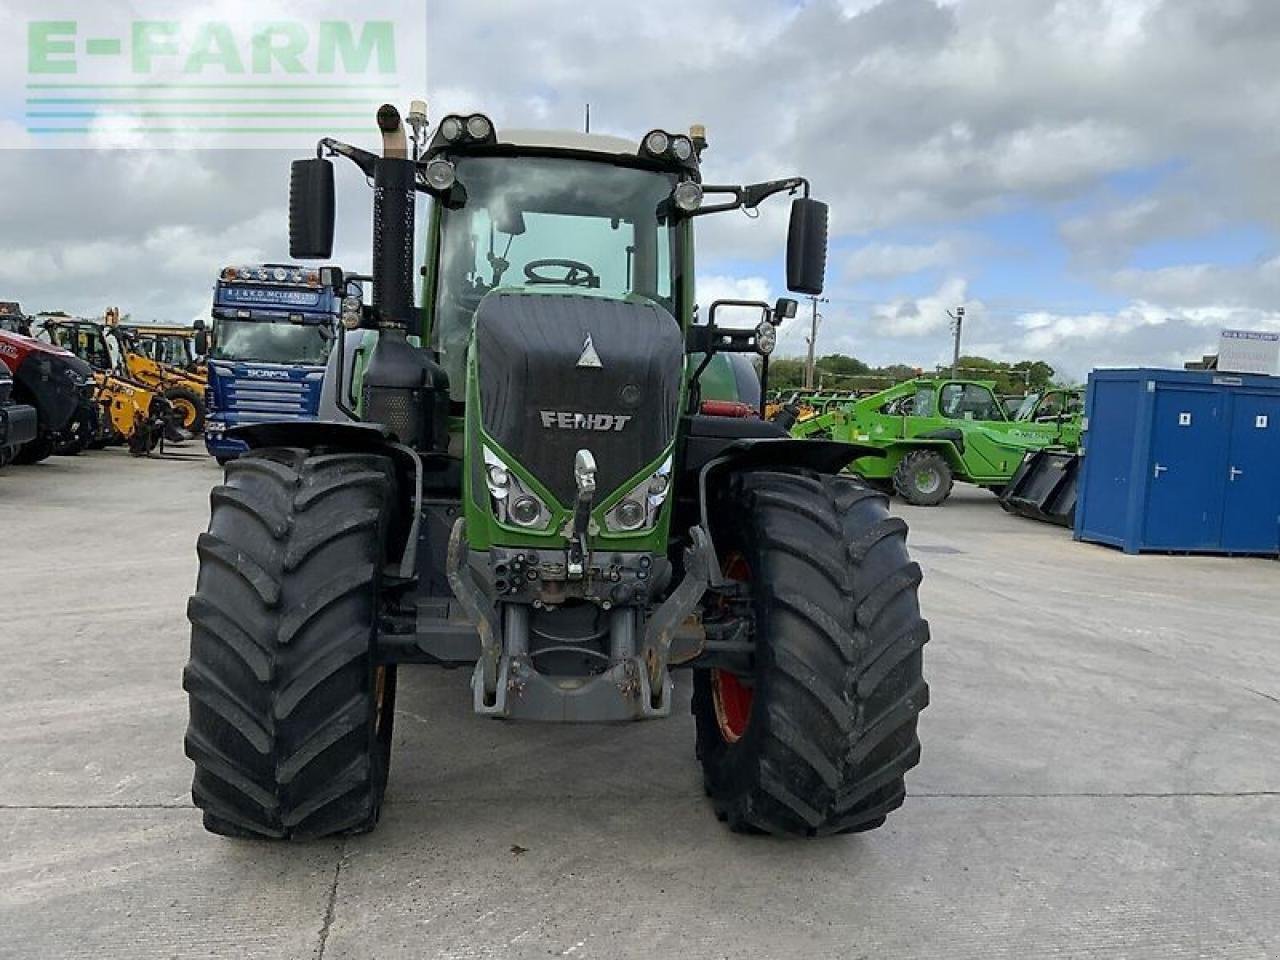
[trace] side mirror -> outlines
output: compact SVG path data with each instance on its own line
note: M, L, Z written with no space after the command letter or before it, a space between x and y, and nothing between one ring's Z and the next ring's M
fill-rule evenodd
M341 296L346 288L346 283L344 271L341 267L329 266L320 268L319 273L321 285L326 288L338 292Z
M196 328L194 339L194 347L196 355L200 357L207 355L209 348L209 340L208 333L202 324Z
M816 296L822 294L824 286L828 232L828 205L810 198L797 198L792 201L787 244L787 287L792 292Z
M293 259L327 259L332 255L335 215L335 198L333 165L327 159L313 158L293 161L291 167L289 209L290 254Z

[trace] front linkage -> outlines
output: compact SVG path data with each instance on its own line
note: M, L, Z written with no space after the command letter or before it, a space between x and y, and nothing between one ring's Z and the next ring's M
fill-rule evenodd
M213 492L211 525L199 542L200 574L189 608L193 651L183 680L192 702L186 750L197 766L192 795L213 832L294 839L373 827L388 771L398 664L473 665L473 704L479 714L516 719L599 722L667 716L673 700L672 668L691 668L699 756L715 811L736 830L809 835L874 828L904 799L903 774L918 761L916 718L928 699L919 656L929 634L915 599L920 569L907 558L904 523L888 515L885 497L837 474L866 448L793 439L762 416L760 383L733 397L703 397L711 370L737 352L761 355L765 379L776 327L796 305L720 302L694 324L691 218L756 205L776 192L794 192L787 285L798 292L821 292L827 215L800 178L740 187L702 186L697 162L706 138L651 131L637 147L609 138L498 135L485 116L446 117L425 144L425 109L411 112L412 149L395 110L381 110L382 157L326 139L320 152L350 157L375 184L373 297L340 332L328 374L337 380L338 421L258 425L236 431L250 447ZM294 257L329 257L333 230L333 169L323 157L294 164L290 243ZM422 314L412 307L414 191L433 199ZM757 327L739 331L716 323L718 309L758 310ZM352 278L326 268L326 280L345 293Z

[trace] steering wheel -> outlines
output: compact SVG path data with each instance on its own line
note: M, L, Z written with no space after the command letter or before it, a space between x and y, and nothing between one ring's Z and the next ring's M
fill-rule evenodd
M599 288L600 279L591 266L583 262L570 259L560 259L550 258L530 261L524 265L523 271L526 279L530 285L549 284ZM540 268L558 268L564 271L563 276L551 277L539 272Z

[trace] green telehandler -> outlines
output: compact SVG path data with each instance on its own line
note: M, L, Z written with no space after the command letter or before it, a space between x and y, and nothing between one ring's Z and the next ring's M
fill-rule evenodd
M815 296L824 286L827 211L800 177L729 187L702 183L703 132L651 131L638 141L597 135L499 130L485 114L447 115L431 130L417 101L405 127L395 107L379 110L380 154L327 138L291 171L290 242L293 258L328 260L334 239L334 156L350 160L374 186L371 302L335 267L323 267L324 282L346 295L344 322L330 359L338 419L236 427L251 450L226 466L225 482L212 491L209 529L198 538L198 587L188 603L192 648L183 681L191 703L185 750L196 766L192 794L210 832L288 840L372 829L377 821L390 761L397 669L407 663L469 668L474 711L493 718L571 722L632 721L669 715L677 667L691 675L697 754L713 811L734 830L808 836L874 829L905 799L904 774L918 762L917 717L929 694L920 667L928 630L916 600L921 569L907 557L905 523L889 515L887 498L840 471L872 447L794 440L746 404L702 399L701 376L720 353L768 354L796 301L712 303L695 324L693 233L698 216L755 208L773 194L793 194L787 249L788 288ZM425 262L415 259L415 198L427 195ZM750 312L759 322L743 329L722 323L726 309ZM414 306L413 276L423 274L421 306Z
M918 506L935 506L947 500L956 479L1000 492L1011 479L1027 452L1053 446L1073 448L1079 442L1080 409L1069 402L1068 391L1056 390L1026 397L1015 418L1008 417L990 382L941 378L915 378L857 401L831 405L822 413L804 419L779 419L795 437L852 442L873 447L877 454L858 458L848 467L870 485Z

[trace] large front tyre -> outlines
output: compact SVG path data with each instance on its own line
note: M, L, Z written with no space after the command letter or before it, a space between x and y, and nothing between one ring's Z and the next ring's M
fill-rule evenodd
M699 670L695 676L693 708L705 785L718 816L736 831L814 836L874 829L905 799L904 774L920 760L916 718L929 699L922 673L922 648L930 635L916 600L921 569L907 558L905 522L888 514L887 497L848 478L760 472L741 477L721 516L717 545L729 576L748 582L755 622L756 654L753 672L741 676L718 670Z
M213 489L210 529L198 539L199 569L197 588L187 607L192 626L191 655L183 679L191 710L184 748L195 764L192 794L210 832L233 836L300 839L372 829L378 818L389 764L395 683L394 669L377 665L374 658L379 585L396 483L390 461L381 456L274 448L249 452L228 466L225 484Z

